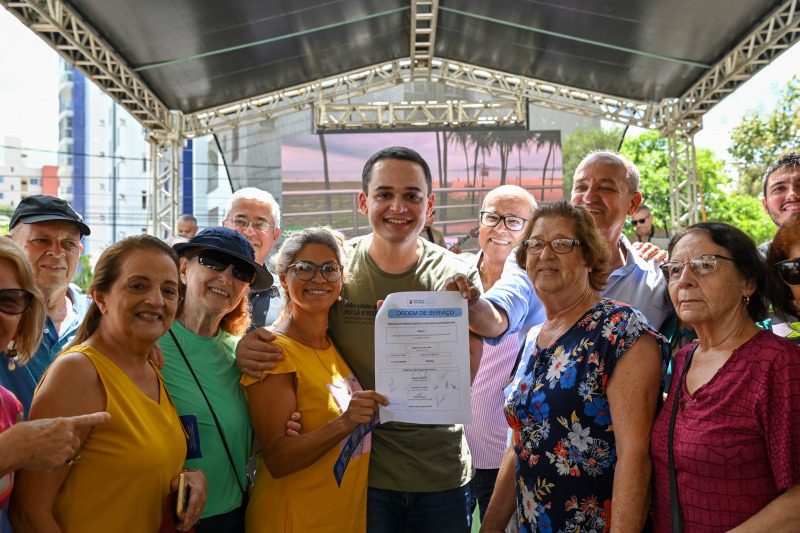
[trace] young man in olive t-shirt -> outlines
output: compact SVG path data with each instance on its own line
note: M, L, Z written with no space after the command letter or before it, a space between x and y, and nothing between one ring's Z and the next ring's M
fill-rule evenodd
M374 320L377 302L393 292L404 291L441 290L446 279L457 273L466 274L479 287L480 279L476 270L451 252L432 245L418 236L435 205L430 168L418 153L408 148L393 147L379 151L366 162L362 174L362 191L359 195L359 209L368 219L373 233L345 242L346 278L342 300L332 308L329 326L333 340L365 389L374 389ZM469 482L473 473L469 452L462 426L387 423L376 427L373 435L368 494L368 531L373 532L414 532L469 531L471 526L469 503ZM236 352L244 371L257 372L267 367L274 351L262 344L271 340L271 335L263 330L257 330L243 339Z

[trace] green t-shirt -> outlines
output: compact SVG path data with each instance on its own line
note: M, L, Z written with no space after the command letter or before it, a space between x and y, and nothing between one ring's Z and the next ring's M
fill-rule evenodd
M423 240L423 251L417 264L405 273L391 274L381 271L367 253L371 234L345 242L346 281L342 301L335 303L330 316L330 330L332 338L364 389L374 389L374 320L376 313L376 302L391 293L406 291L436 291L442 288L446 279L457 273L466 273L478 287L480 282L477 270L454 254ZM472 477L471 457L461 425L430 425L399 423L381 424L374 430L369 475L369 486L373 488L410 492L428 492L448 490L465 485Z
M239 338L221 330L215 337L202 337L186 329L177 319L173 324L172 329L210 401L219 420L235 464L241 486L246 487L246 465L252 444L252 430L247 401L239 385L240 373L235 362L235 348ZM208 495L206 507L200 517L204 518L225 513L237 508L242 505L242 493L209 408L184 360L169 333L158 340L166 361L162 371L167 387L179 415L196 415L199 430L201 457L186 460L185 467L202 469L208 480Z

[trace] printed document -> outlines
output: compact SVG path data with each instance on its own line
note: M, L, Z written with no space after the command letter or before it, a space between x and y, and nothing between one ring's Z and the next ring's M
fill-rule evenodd
M469 423L471 416L470 389L470 367L467 302L457 291L432 291L394 293L387 296L375 319L375 375L376 391L388 397L390 406L380 408L380 422L394 421L427 424L456 424Z

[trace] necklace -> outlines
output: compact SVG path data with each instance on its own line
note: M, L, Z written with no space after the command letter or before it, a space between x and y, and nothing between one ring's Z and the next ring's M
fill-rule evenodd
M17 351L16 344L17 344L16 339L12 339L7 348L6 353L8 360L7 367L9 371L13 371L17 368L16 361Z
M316 348L316 346L321 344L319 337L311 340L306 335L302 335L294 319L290 316L283 333L284 335L301 344L306 348L314 353L316 358L327 374L333 377L335 373L334 369L337 365L335 356L331 357L329 362L326 363L324 354L330 351L333 345L326 332L325 339L328 346L325 348Z

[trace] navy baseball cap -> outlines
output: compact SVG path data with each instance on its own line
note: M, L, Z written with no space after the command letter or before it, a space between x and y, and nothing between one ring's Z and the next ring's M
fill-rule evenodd
M208 249L215 250L236 258L254 267L256 275L255 279L251 285L251 290L257 291L269 289L273 284L273 277L264 266L256 262L253 248L246 238L234 230L223 227L210 227L202 230L186 242L177 243L172 246L180 256L192 249Z
M27 224L49 221L62 220L74 223L78 228L82 236L90 235L91 231L89 227L83 223L81 215L74 211L67 201L56 197L45 195L33 195L25 198L20 201L12 215L9 226L9 230L21 222Z

